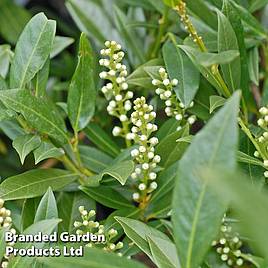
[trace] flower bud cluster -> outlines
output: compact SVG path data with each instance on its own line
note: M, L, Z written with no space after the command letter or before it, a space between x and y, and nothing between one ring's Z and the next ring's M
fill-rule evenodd
M124 137L128 131L129 119L127 115L128 111L130 111L132 107L131 99L133 98L133 92L128 90L128 85L126 81L126 78L128 74L126 66L122 62L124 58L124 53L121 49L121 45L113 41L105 41L105 47L107 48L101 50L101 55L105 57L99 60L100 65L106 67L108 70L100 73L100 78L109 82L106 85L102 87L102 91L109 102L107 109L108 113L113 116L117 117L121 122L123 127L116 126L113 130L113 136L120 136Z
M198 34L187 13L186 3L184 1L180 1L176 7L175 8L176 12L177 11L181 18L181 21L184 25L185 30L189 33L189 35L195 43L203 43L202 37L198 35Z
M160 80L158 79L154 79L152 80L152 84L158 88L155 91L157 95L159 95L160 99L164 101L165 101L165 107L166 105L165 111L166 115L170 117L174 117L177 121L181 122L181 125L187 120L190 125L194 124L197 118L193 115L187 118L186 109L185 105L181 102L178 102L176 94L174 91L174 86L175 88L178 84L180 82L176 79L170 80L168 76L168 74L165 68L161 67L159 70ZM192 102L190 106L191 107L193 107L194 103Z
M11 211L5 208L4 205L4 200L2 199L0 199L0 230L1 228L10 229L10 231L11 232L14 234L16 234L16 230L12 228L11 230L10 227L11 229L12 224ZM1 267L4 268L8 267L9 261L10 256L5 255L1 264ZM14 246L14 244L15 243L11 242L7 244L10 246Z
M158 129L157 125L153 123L156 117L153 106L146 103L145 97L140 97L142 98L137 98L134 102L134 111L131 115L131 122L133 123L133 127L131 129L132 132L127 135L128 139L133 139L138 148L132 150L131 155L134 159L136 165L134 172L130 175L134 181L138 183L137 188L137 192L134 193L133 196L134 201L141 202L148 196L146 195L150 193L157 189L157 184L156 182L157 174L155 170L157 165L161 160L160 156L155 154L155 147L158 143L158 139L155 137L151 137L151 134Z
M77 227L76 234L81 235L82 235L88 232L97 235L105 235L106 240L105 243L98 244L98 245L102 245L103 250L111 252L115 252L123 248L123 243L121 242L113 243L114 240L118 234L118 233L115 229L111 229L106 231L104 225L101 225L98 221L94 221L94 218L96 214L96 211L94 210L87 211L84 207L85 206L79 206L79 211L81 215L81 221L75 221L73 225L76 229ZM97 244L89 243L85 246L92 248ZM120 256L122 256L122 254L120 253L116 253Z
M233 267L239 267L243 265L243 264L247 262L243 257L244 255L241 250L242 246L242 242L239 237L239 234L238 234L233 231L231 226L224 219L220 230L219 237L218 239L213 241L212 244L218 254L219 254L222 261L227 263L228 266Z
M261 115L257 122L258 126L263 130L261 135L255 139L257 140L257 141L260 145L260 149L261 147L262 154L259 153L261 152L256 151L254 152L254 156L257 158L262 158L264 167L266 168L266 171L264 173L264 177L267 178L268 178L268 107L261 107L259 110L260 115Z

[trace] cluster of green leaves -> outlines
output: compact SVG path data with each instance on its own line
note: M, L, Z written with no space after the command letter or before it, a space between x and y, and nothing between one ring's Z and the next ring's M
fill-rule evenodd
M181 23L178 8L183 2L179 0L66 0L65 6L76 25L69 26L58 17L57 29L66 36L56 35L56 21L50 19L43 13L34 14L9 0L3 0L0 4L0 33L2 44L0 48L0 162L1 172L0 199L4 199L6 207L12 211L13 225L19 233L34 234L40 231L49 234L55 230L75 233L73 223L80 218L78 207L83 206L89 210L98 208L97 214L106 230L114 227L125 244L121 252L123 257L97 249L86 249L84 258L40 258L20 257L10 258L9 267L105 267L113 268L128 267L147 267L143 264L129 259L142 252L159 268L190 268L227 267L210 245L216 239L224 214L237 221L236 227L245 238L248 262L243 267L267 267L268 260L266 227L268 222L266 214L268 204L263 162L254 157L254 136L261 131L254 125L260 103L266 106L268 95L268 52L267 15L266 0L186 0L188 16L195 33ZM98 75L101 69L98 65L99 51L105 40L116 40L126 51L125 63L131 72L126 81L136 97L143 95L156 107L158 130L156 135L159 141L155 152L161 156L157 181L158 187L150 197L145 207L139 207L132 199L133 190L130 176L134 169L134 164L129 154L133 147L126 148L123 141L110 135L114 123L106 111L107 104L99 89L102 85ZM175 88L177 98L199 121L191 128L188 124L178 131L179 123L174 119L167 119L161 111L165 108L154 92L151 80L158 78L159 67L165 67L170 78L180 81ZM0 229L0 261L4 253L4 229ZM192 39L193 34L198 34L202 43ZM18 244L14 247L31 247L32 244ZM42 249L45 244L40 243L35 245ZM238 167L245 172L237 173Z

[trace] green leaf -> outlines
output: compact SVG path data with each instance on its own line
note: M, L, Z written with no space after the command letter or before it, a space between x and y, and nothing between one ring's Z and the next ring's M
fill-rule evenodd
M39 233L40 232L44 235L50 235L55 229L61 220L59 219L49 219L51 220L46 220L40 221L32 225L26 229L23 233L23 234L27 235L35 235ZM9 263L9 266L13 268L30 267L32 267L32 263L34 262L36 258L31 257L27 256L19 256L12 258ZM20 242L22 243L16 243L15 248L21 248L28 249L33 246L37 248L43 248L45 245L45 243L26 243Z
M79 190L78 192L71 192L73 193L65 192L61 192L58 197L57 199L58 205L59 216L62 220L62 222L59 226L59 232L68 231L66 232L73 233L75 229L73 225L75 221L77 221L81 220L81 214L79 211L79 206L84 206L86 210L90 211L91 210L95 210L96 206L95 201Z
M154 261L149 245L147 239L148 236L152 237L152 236L169 241L170 241L168 237L163 233L162 232L139 221L127 218L121 217L115 217L115 218L120 224L122 226L124 230L126 235L149 257Z
M57 169L36 169L11 177L7 178L0 186L0 198L7 200L13 200L27 198L31 198L39 196L44 194L49 186L51 187L53 191L60 189L69 184L75 180L78 179L78 175L75 174L68 171Z
M256 158L250 156L243 152L239 151L238 152L238 161L244 163L250 164L258 166L265 168L263 162Z
M1 76L5 79L8 73L9 69L9 67L11 59L12 52L11 51L11 47L8 45L1 45L0 48L0 76Z
M165 239L162 239L155 236L152 236L148 235L147 239L149 243L150 248L154 261L157 265L157 267L162 268L180 268L180 264L178 258L175 245Z
M236 150L238 139L237 119L239 107L239 92L236 92L232 98L227 101L225 105L194 138L190 146L179 163L179 168L173 196L173 206L172 219L176 244L180 258L182 267L189 268L198 268L211 244L211 242L217 233L226 207L223 203L218 200L216 195L208 189L208 183L200 180L200 168L211 167L219 167L229 170L234 170L236 166Z
M22 114L29 124L43 134L46 134L60 143L63 144L67 143L69 138L66 131L65 123L53 104L44 98L40 99L33 96L28 90L16 89L10 90L0 90L0 100L9 108L17 112Z
M85 166L86 167L94 172L99 173L101 172L110 165L113 160L110 156L97 149L93 147L87 146L79 146L80 156L82 161Z
M59 36L55 36L52 48L50 55L50 58L54 58L55 57L59 54L66 48L72 44L74 43L74 39L69 37Z
M81 130L85 128L94 114L95 109L96 91L94 83L93 62L93 52L89 42L85 34L82 32L80 39L79 51L78 64L74 74L69 88L67 105L68 109L68 114L73 128L76 133Z
M238 42L234 31L231 24L223 13L217 10L218 14L218 52L221 53L225 51L225 52L231 50L239 50ZM231 91L234 91L240 88L241 70L241 65L240 58L236 58L236 59L226 64L221 64L221 68L223 73L223 76L228 86Z
M209 99L210 103L210 113L214 113L212 112L214 111L218 108L224 105L226 101L226 99L220 96L214 95L212 97L211 95Z
M142 264L135 261L129 260L123 257L120 257L115 254L108 253L100 249L93 249L85 248L83 258L77 257L67 258L63 256L56 259L52 257L43 258L39 261L46 263L46 267L55 268L71 268L76 267L81 268L85 267L86 268L101 268L99 267L108 268L147 268Z
M109 135L96 124L94 123L90 123L84 130L86 135L87 135L91 142L92 142L99 148L107 153L112 156L116 156L119 154L120 150L116 143L113 140Z
M239 51L235 50L227 50L229 51L225 51L218 53L208 53L204 52L200 53L197 57L197 62L199 62L202 66L207 67L209 67L216 64L221 65L230 63L239 57Z
M62 148L58 148L56 147L52 144L48 142L42 142L40 146L36 149L34 151L35 165L36 165L40 162L46 159L53 158L57 158L62 156L63 154L64 156L64 151Z
M121 185L125 185L126 181L133 171L134 167L134 165L133 161L129 160L131 161L125 161L117 163L114 165L109 166L103 170L100 174L98 174L96 179L99 181L101 181L103 177L103 176L108 175L114 178L119 181Z
M116 209L131 208L133 207L128 200L124 197L117 191L110 187L106 187L102 186L97 188L90 188L82 186L80 186L80 189L86 194L101 204L107 207Z
M12 62L10 73L10 84L11 88L23 88L36 74L42 67L45 63L50 54L50 53L54 38L56 29L56 21L48 20L43 13L39 13L32 18L26 26L23 31L18 41L16 46L14 58Z
M249 51L249 62L248 66L249 70L249 75L251 80L255 85L259 86L259 54L258 47L255 47Z
M7 83L4 78L0 75L0 90L4 90L8 89L8 87Z
M47 191L43 197L42 198L37 209L34 220L34 223L44 220L55 219L59 218L58 217L58 213L57 204L52 190L50 186Z
M249 8L249 11L252 13L262 8L266 5L268 4L268 0L254 0L253 2L252 0Z
M174 89L178 97L183 104L187 107L191 104L199 87L200 76L198 70L194 66L192 62L183 50L182 52L175 44L168 42L163 46L163 55L166 67L169 75L171 79L175 79L175 78L179 81L178 85ZM191 79L187 78L191 77Z
M163 0L164 4L168 5L168 6L173 8L174 7L179 4L180 0Z
M23 164L26 157L26 156L39 146L41 144L41 140L39 136L30 134L25 134L27 135L19 136L14 140L12 144L18 153L20 157L21 163Z
M46 96L46 92L47 84L49 78L50 66L50 59L47 59L44 65L40 71L38 71L38 72L35 79L35 96L39 97L43 97Z
M24 200L21 213L20 228L21 231L25 230L26 228L30 226L34 223L34 219L38 203L38 202L37 198L29 198Z
M31 18L31 13L22 7L9 0L1 0L0 3L1 16L0 17L0 33L3 38L7 41L12 44L15 44L24 27Z

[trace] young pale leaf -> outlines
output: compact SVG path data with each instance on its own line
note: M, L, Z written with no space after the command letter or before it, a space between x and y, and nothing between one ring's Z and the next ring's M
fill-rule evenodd
M69 184L75 180L78 179L78 175L65 170L55 169L35 169L9 178L4 181L0 186L0 198L7 200L14 200L26 198L31 198L39 196L44 194L47 190L50 185L53 191L60 189Z
M180 0L163 0L164 4L168 5L168 6L173 8L174 7L179 4Z
M44 235L50 235L55 229L61 220L59 219L51 219L49 220L43 220L36 223L27 228L23 233L23 234L28 235L35 235L39 233L40 232ZM27 256L19 256L12 258L9 263L9 266L15 268L29 267L33 267L33 263L35 262L36 258ZM35 242L31 243L27 243L19 242L21 243L16 243L15 248L21 249L19 248L29 249L30 247L43 248L45 245L45 243L39 243Z
M36 149L34 151L35 165L44 160L50 158L57 158L62 156L63 154L64 156L64 151L62 148L58 148L53 145L50 143L46 142L42 142L40 146Z
M154 261L157 265L157 267L162 268L181 268L178 258L175 245L169 241L157 237L148 235L147 238L150 248Z
M81 215L79 211L79 206L84 206L86 210L90 211L91 210L95 210L96 208L96 204L94 200L93 200L82 192L78 191L73 193L65 192L61 192L58 197L57 200L58 206L59 216L62 220L62 222L59 226L59 231L61 232L66 231L70 233L73 233L75 228L74 227L74 222L77 221L81 220Z
M116 143L113 140L110 136L108 136L106 132L99 127L100 126L94 123L90 123L86 128L85 130L85 134L89 137L90 141L94 143L99 148L107 153L112 156L116 156L119 154L120 150Z
M171 79L177 79L179 83L175 88L175 93L176 91L177 96L183 104L188 108L191 102L192 102L199 87L200 74L184 51L183 51L174 44L167 41L163 48L163 55L166 67L169 75ZM191 79L188 78L191 77Z
M99 173L101 172L111 164L113 160L110 156L97 149L93 147L87 146L79 146L80 156L82 161L85 166L94 172Z
M216 109L224 105L226 101L226 99L220 96L214 95L212 97L211 95L209 99L210 103L210 113L211 113Z
M94 114L95 109L96 91L94 83L93 64L93 52L89 42L85 34L83 32L80 38L79 53L78 64L70 85L68 96L68 115L70 119L73 128L75 132L77 132L86 127Z
M174 227L175 240L179 255L182 267L189 268L195 268L199 267L217 232L227 205L219 201L216 195L208 189L208 182L201 181L199 169L206 167L220 167L224 169L231 170L235 169L236 165L236 152L238 137L237 119L239 107L239 98L240 92L236 92L232 97L225 105L194 138L190 146L179 163L178 174L173 196L173 205L172 220Z
M142 264L133 260L129 260L123 257L120 257L115 254L108 253L103 250L99 249L90 249L86 247L84 250L84 254L83 258L79 257L66 258L65 256L59 257L55 262L55 258L51 257L45 258L40 259L40 262L46 264L46 267L55 268L71 268L75 267L80 268L124 268L147 268Z
M10 90L0 90L0 100L9 108L17 112L22 114L28 123L34 128L43 134L46 134L57 141L62 144L68 143L68 138L64 121L58 112L53 104L49 101L43 98L37 98L32 95L29 90L17 89Z
M133 171L134 167L134 165L133 161L123 161L110 166L106 168L98 175L96 179L99 181L101 181L103 177L103 176L108 175L114 178L119 181L121 185L124 185L129 177Z
M58 213L57 204L52 190L50 186L47 191L43 197L42 198L37 209L34 220L34 223L44 220L55 219L59 218L58 217Z
M154 261L147 239L148 236L152 237L156 237L160 239L162 239L170 243L170 241L168 237L163 233L162 232L139 221L127 218L121 217L115 217L115 218L120 224L123 228L127 236L148 256Z
M20 157L21 163L23 164L26 157L26 156L39 146L41 144L41 140L39 136L30 134L25 134L27 135L19 136L14 140L12 144L18 153Z
M238 42L234 31L231 24L226 17L222 12L218 11L218 52L221 53L225 51L225 52L231 50L239 50ZM234 91L240 88L241 70L241 65L240 58L236 58L236 59L226 64L221 64L223 75L228 86L230 90Z
M132 204L124 197L117 191L110 187L101 186L101 187L96 188L92 188L81 186L80 189L86 194L94 200L107 207L113 208L116 209L129 208L133 208Z
M14 58L12 62L10 73L10 84L11 88L23 88L25 84L29 82L42 67L45 63L50 54L50 53L54 38L56 29L56 21L48 20L43 13L39 13L33 17L24 29L18 41L16 46Z
M72 44L73 44L74 40L73 38L61 36L55 36L53 44L50 55L50 58L54 58L55 57L66 48Z

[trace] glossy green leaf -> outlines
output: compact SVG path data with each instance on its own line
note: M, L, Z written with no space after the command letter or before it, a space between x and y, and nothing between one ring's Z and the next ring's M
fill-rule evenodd
M231 24L228 20L224 14L219 11L218 12L218 49L219 53L225 52L231 50L239 50L238 42L234 31ZM241 65L240 58L236 58L236 59L226 64L221 64L221 68L223 73L223 76L229 88L229 90L234 91L238 89L240 89L241 69Z
M174 227L175 240L181 262L182 267L189 268L197 268L201 263L210 246L211 242L216 235L224 213L226 208L225 204L219 201L213 192L209 191L208 186L208 182L200 180L200 176L199 169L212 166L230 170L234 170L236 166L236 148L238 140L238 134L237 121L239 102L239 92L236 93L225 105L194 138L190 146L179 163L179 167L173 199L173 205L172 220Z
M46 267L53 268L71 268L75 267L82 268L101 268L99 267L108 268L144 268L146 267L142 264L133 260L129 260L123 257L120 257L115 254L108 253L100 249L93 249L85 248L84 254L83 258L79 257L66 258L62 256L56 259L58 260L56 262L54 257L43 258L40 262L45 263Z
M170 7L174 7L179 4L180 0L163 0L164 3Z
M74 43L74 39L69 37L59 36L55 36L52 48L50 55L50 58L54 58L55 57L59 54L66 48L72 44Z
M96 91L94 83L93 64L93 52L89 42L85 34L82 33L80 38L79 55L78 60L78 64L70 85L68 95L68 115L75 133L86 127L94 114L95 109Z
M51 220L46 220L40 221L32 225L26 229L23 233L24 234L36 235L40 232L45 235L50 235L57 226L61 220L59 219L49 219ZM32 264L35 260L35 258L27 256L18 256L14 258L13 257L9 264L10 267L18 268L27 267L32 267ZM45 243L36 243L38 242L32 243L26 243L20 242L22 243L17 243L15 247L18 248L22 248L27 249L33 246L35 247L42 248L45 246Z
M164 45L163 50L163 55L166 67L169 75L171 79L177 79L179 83L174 89L178 97L183 104L187 107L191 104L199 87L199 83L200 75L198 71L194 66L192 62L186 54L182 50L172 43L169 42ZM191 79L187 78L191 77Z
M37 209L34 220L34 223L44 220L55 219L59 218L58 217L58 213L57 204L52 190L50 186L47 191L43 197L42 198Z
M45 63L50 53L54 38L56 29L56 25L55 21L49 20L46 17L43 13L39 13L33 17L24 29L18 41L16 46L14 58L12 62L10 73L10 86L13 88L23 88L35 75L42 67Z
M49 101L43 98L41 99L34 97L28 90L16 89L10 90L4 90L0 91L0 100L9 108L17 112L22 114L29 124L43 134L46 134L60 143L64 144L68 142L68 136L66 132L65 124L63 120L53 104Z
M37 198L29 198L24 200L21 213L20 228L21 231L23 231L34 223L34 219L36 211L38 205L38 201Z
M68 171L57 169L35 169L21 174L10 177L0 184L0 198L7 200L13 200L27 198L31 198L36 197L42 195L46 192L48 187L51 187L53 191L60 189L69 184L78 178L78 175Z
M168 237L163 233L154 228L147 225L139 221L127 218L121 217L115 217L115 218L120 224L123 228L127 236L148 256L153 260L154 260L146 237L151 236L158 237L159 239L163 239L167 241L170 241Z
M107 153L112 156L115 156L119 154L119 148L117 145L107 133L99 127L100 126L94 123L90 123L86 128L84 131L90 140L92 142L99 148Z
M35 96L40 97L45 97L46 95L47 83L48 83L50 68L50 59L47 59L44 65L40 71L36 74L35 83Z
M239 57L239 51L235 50L227 50L229 51L225 51L218 53L208 53L204 52L199 54L197 57L197 62L201 64L201 65L205 67L209 67L216 64L219 65L225 64L229 64L233 61Z
M120 162L114 165L109 166L102 171L97 177L97 180L100 181L102 180L103 176L108 175L114 178L119 181L121 185L125 185L126 182L129 176L130 176L134 169L134 165L133 161L129 160L130 161L126 161Z
M50 143L46 142L42 142L40 146L36 149L34 151L35 164L37 164L42 161L46 159L53 158L57 158L62 156L63 154L64 156L64 151L62 148L58 148L53 145Z
M210 113L214 113L212 112L214 111L218 108L224 105L226 101L226 99L220 96L214 95L212 97L211 95L209 99L210 103Z
M80 189L94 200L107 207L114 208L114 209L131 208L133 207L131 203L117 191L110 187L106 187L102 186L97 188L90 188L82 186L81 185Z
M18 153L20 157L21 163L23 164L26 157L26 156L39 146L41 144L41 140L39 136L30 134L25 134L27 135L19 136L14 140L12 144Z
M165 239L163 239L153 236L148 235L147 239L149 244L150 248L154 261L157 265L160 268L180 268L180 264L178 258L175 245Z
M87 146L79 146L80 155L81 159L85 166L94 172L99 173L101 172L110 165L113 159L108 155L97 149L93 147Z
M62 221L59 226L59 232L61 232L66 231L73 234L75 229L73 225L75 221L77 221L81 220L81 214L79 211L79 206L84 206L86 210L91 211L89 210L94 210L96 209L96 205L94 200L93 200L88 196L82 192L80 191L76 191L78 192L61 192L58 197L57 200L58 206L59 216L62 220Z

